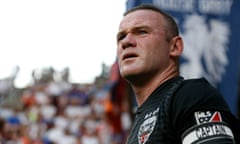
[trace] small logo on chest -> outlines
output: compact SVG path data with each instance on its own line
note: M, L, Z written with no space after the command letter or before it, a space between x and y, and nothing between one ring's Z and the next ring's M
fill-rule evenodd
M155 110L151 112L146 114L144 118L144 120L139 129L138 134L138 143L141 144L145 144L147 141L149 137L153 131L156 124L157 118L157 113L159 112L159 108L155 109Z

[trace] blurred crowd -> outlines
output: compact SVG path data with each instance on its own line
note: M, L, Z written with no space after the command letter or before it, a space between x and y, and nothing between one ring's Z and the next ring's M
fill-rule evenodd
M34 82L10 98L15 102L10 103L6 102L4 104L4 99L1 99L0 112L0 143L3 144L124 144L132 121L127 96L123 96L124 92L123 87L118 88L119 81L117 77L117 72L112 78L110 70L109 75L100 76L93 84L86 84L70 83L68 80L68 73L66 73L59 79L54 78L54 71L49 70L47 75L43 76L36 76L36 73L33 73Z

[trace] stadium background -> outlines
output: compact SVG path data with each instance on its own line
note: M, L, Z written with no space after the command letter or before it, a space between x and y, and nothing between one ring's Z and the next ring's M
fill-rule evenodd
M1 98L0 121L0 139L2 143L7 142L11 142L16 143L20 141L25 144L41 143L48 144L53 143L62 144L66 143L87 144L118 144L122 144L125 140L132 121L133 113L136 107L134 96L130 87L119 75L117 63L113 62L113 65L102 65L102 71L100 75L96 77L93 83L70 83L69 76L71 70L67 67L61 71L57 71L51 67L44 68L39 71L33 71L32 76L32 84L24 88L16 88L14 84L19 68L17 67L13 70L10 76L1 80L0 85ZM179 24L181 34L186 40L187 53L183 54L181 66L185 67L181 71L184 76L189 78L202 76L207 78L214 86L220 90L234 114L239 115L240 67L240 51L239 30L240 20L238 13L240 6L240 2L236 0L133 0L128 0L126 3L126 10L142 3L152 3L162 8L174 16ZM191 58L191 54L199 58L197 59ZM191 60L196 60L192 64ZM211 35L211 37L206 36Z

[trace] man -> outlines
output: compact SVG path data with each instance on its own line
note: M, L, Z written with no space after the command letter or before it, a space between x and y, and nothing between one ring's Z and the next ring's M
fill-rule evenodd
M151 5L140 5L126 12L120 24L117 36L117 43L118 47L117 51L118 61L121 76L125 78L131 85L135 93L138 106L134 122L127 141L128 144L179 144L202 143L207 144L234 143L238 142L237 129L237 120L231 113L225 101L218 91L214 88L203 78L187 80L183 80L179 73L179 58L183 51L183 41L179 34L177 25L171 16L170 16L156 7Z

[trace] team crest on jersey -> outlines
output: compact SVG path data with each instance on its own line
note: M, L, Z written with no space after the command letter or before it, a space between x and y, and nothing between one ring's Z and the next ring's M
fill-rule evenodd
M154 116L147 118L142 124L139 129L138 134L138 143L141 144L145 144L149 137L153 131L156 124L157 118L157 117L155 114Z
M199 112L195 112L195 118L198 125L201 124L209 122L222 122L222 118L220 112L216 111L215 112L207 111L197 111Z

